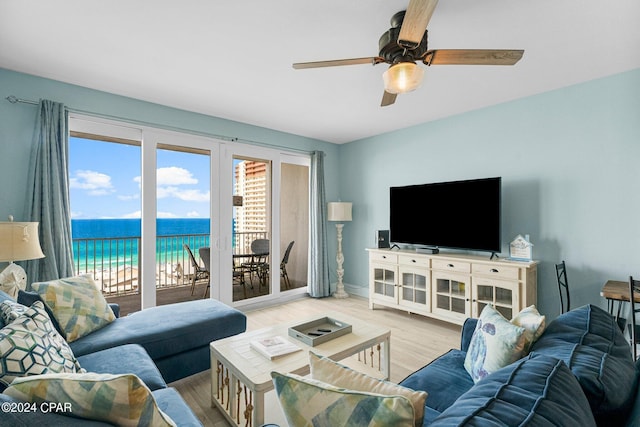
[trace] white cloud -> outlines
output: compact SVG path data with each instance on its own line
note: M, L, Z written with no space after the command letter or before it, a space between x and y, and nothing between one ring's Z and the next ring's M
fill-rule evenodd
M171 167L165 167L157 169L157 186L175 185L197 184L198 180L194 178L191 172L183 168L173 166Z
M196 211L191 211L186 214L186 217L191 218L199 218L200 216L200 214Z
M118 195L118 199L123 201L127 201L136 200L140 199L140 194L138 193L134 194L128 195Z
M141 218L141 211L139 210L126 214L122 215L121 218L128 218L130 219Z
M195 189L185 189L173 186L163 187L158 186L157 191L157 199L173 197L180 200L194 202L208 202L210 197L210 192L203 193L199 190Z
M157 218L175 218L179 217L175 214L170 212L157 212Z
M100 196L109 194L115 191L112 185L110 176L99 172L88 170L79 170L75 172L75 176L70 178L69 182L70 188L75 188L77 189L86 190L88 195L95 196Z

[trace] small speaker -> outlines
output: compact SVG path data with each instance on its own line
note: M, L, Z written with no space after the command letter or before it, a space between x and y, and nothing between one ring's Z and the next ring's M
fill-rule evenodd
M389 236L389 230L378 230L376 234L377 242L377 247L380 248L388 248L390 247Z

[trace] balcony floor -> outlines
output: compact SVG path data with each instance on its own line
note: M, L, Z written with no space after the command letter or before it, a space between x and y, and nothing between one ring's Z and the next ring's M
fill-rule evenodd
M156 295L156 305L166 305L186 301L202 299L207 285L205 281L201 281L196 283L193 295L191 295L191 285L189 285L158 289ZM123 316L141 309L140 298L140 294L130 294L132 295L114 296L106 296L108 303L117 303L120 307L120 315ZM268 292L265 287L259 288L256 282L252 290L247 284L247 297L250 298L256 296L264 295ZM233 286L234 297L234 301L238 301L244 299L244 294L240 286ZM299 285L292 283L293 288L305 285Z

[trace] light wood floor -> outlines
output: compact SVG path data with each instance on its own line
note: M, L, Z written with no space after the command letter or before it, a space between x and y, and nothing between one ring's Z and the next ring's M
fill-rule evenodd
M401 311L384 308L368 309L368 300L358 297L352 297L342 300L331 298L318 299L306 298L278 306L247 312L247 330L254 330L285 322L294 322L299 318L306 318L315 314L321 315L329 311L343 312L351 316L385 326L391 329L391 381L398 383L412 372L422 367L452 348L459 348L460 326L454 325ZM205 426L218 427L230 426L217 409L211 407L210 384L210 371L206 371L169 384L176 388Z

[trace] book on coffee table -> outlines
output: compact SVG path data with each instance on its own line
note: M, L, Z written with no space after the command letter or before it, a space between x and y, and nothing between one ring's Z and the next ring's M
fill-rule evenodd
M271 360L278 357L302 350L300 347L281 336L273 336L271 337L251 341L250 346L264 356Z

